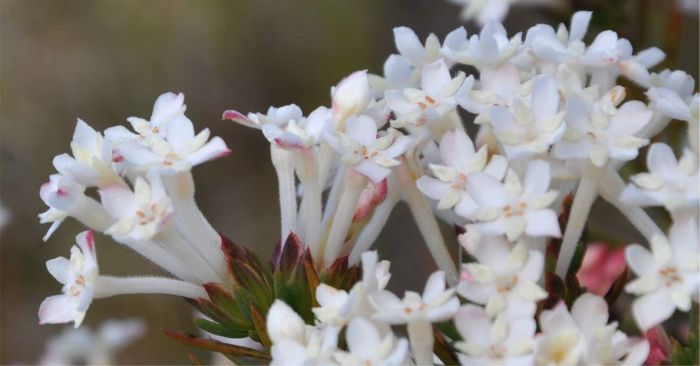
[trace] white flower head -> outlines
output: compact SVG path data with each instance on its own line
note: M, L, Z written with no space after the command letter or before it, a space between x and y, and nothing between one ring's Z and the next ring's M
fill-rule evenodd
M463 280L458 286L458 293L466 299L475 303L485 305L489 316L494 317L500 314L504 314L510 319L534 316L537 301L546 298L547 294L536 282L541 278L544 267L544 259L543 254L535 250L529 250L524 242L519 242L513 246L503 237L482 237L482 242L472 254L477 258L478 262L464 264Z
M138 240L149 240L166 226L174 214L174 207L159 175L152 171L147 174L147 179L137 177L134 184L134 190L121 186L114 185L103 188L99 191L103 205L109 214L115 219L116 223L107 229L106 233L118 238Z
M193 122L183 114L185 106L181 104L182 94L174 96L167 93L158 98L154 107L154 111L150 121L132 117L129 120L137 134L132 133L122 126L107 129L105 133L119 159L123 159L128 167L139 173L144 173L152 169L157 169L160 173L171 174L189 170L194 166L227 154L231 152L220 137L209 138L211 133L208 128L195 135Z
M543 311L540 316L539 321L542 332L536 339L536 364L563 365L582 364L597 364L612 365L616 364L633 365L642 365L646 359L649 352L649 345L646 341L635 339L630 339L623 333L617 329L617 322L608 323L608 306L604 298L587 293L580 296L574 303L570 313L562 301L554 309Z
M377 123L371 118L364 115L349 117L346 122L346 133L339 132L325 135L327 141L334 149L342 155L342 161L352 166L355 170L369 179L376 184L380 182L391 173L391 168L401 163L396 159L406 151L410 142L410 138L393 129L377 134Z
M644 331L670 318L676 309L686 312L691 309L691 299L697 302L700 283L700 243L698 237L697 217L688 217L682 221L676 222L671 226L668 238L658 235L653 238L651 244L652 252L636 243L627 247L625 253L628 265L638 278L627 284L626 291L641 297L634 301L632 308L634 318L638 326Z
M506 30L499 22L491 20L487 22L478 35L473 35L467 40L467 36L466 31L458 30L450 37L449 42L445 42L442 52L450 58L460 63L474 66L481 71L488 69L495 69L507 62L516 55L522 44L522 34L520 33L509 39Z
M333 357L336 362L341 365L405 365L408 355L408 342L405 338L397 339L390 331L383 336L372 322L362 317L358 317L351 320L346 329L346 339L348 348L348 352L340 351L335 353Z
M444 165L430 164L431 169L436 177L424 176L420 177L416 183L421 192L431 198L439 201L438 209L454 208L457 213L467 219L479 208L467 190L467 182L473 174L488 174L499 181L504 177L507 167L507 160L503 157L495 154L487 163L488 155L487 147L483 146L477 151L468 135L463 130L453 130L445 133L441 139L439 149L439 154Z
M331 111L325 107L320 107L315 110L307 117L300 117L297 119L289 119L285 124L271 123L267 123L262 126L262 131L265 136L270 142L282 148L291 149L309 149L319 144L323 135L332 132L333 124L331 118Z
M48 324L65 323L73 321L76 328L80 326L91 303L93 298L95 282L99 274L93 235L92 231L85 231L76 236L77 246L72 246L70 259L60 257L47 261L46 265L49 272L55 279L63 285L62 294L49 297L44 300L39 309L39 324Z
M399 128L407 125L416 125L420 126L439 119L455 109L457 104L454 96L464 81L465 75L461 71L455 78L451 77L448 66L442 58L422 68L421 89L410 88L389 90L385 93L386 102L388 106L398 117L391 124Z
M516 241L523 233L533 237L560 237L561 233L556 212L548 207L558 198L558 192L548 190L551 180L550 164L541 160L533 160L528 163L523 184L511 168L506 176L505 183L500 182L487 175L474 176L468 183L468 189L480 208L471 218L476 219L475 227L484 234L495 236L505 234L510 241Z
M647 144L649 140L635 136L649 123L653 113L644 103L637 101L628 101L618 108L616 107L624 98L625 92L623 87L615 87L600 99L591 105L579 98L570 98L567 103L565 120L567 125L567 130L563 138L554 147L553 152L555 157L559 159L576 159L591 160L594 165L601 167L605 165L609 159L620 161L627 161L635 158L638 154L638 149Z
M469 304L461 307L455 317L455 324L463 340L456 343L455 347L462 353L458 355L462 364L471 365L519 365L532 364L534 360L533 349L533 340L536 328L535 321L531 318L521 318L509 321L504 317L491 318L483 308Z
M558 141L564 133L566 127L563 123L564 112L559 112L559 104L560 96L554 76L547 74L535 78L532 94L528 105L516 99L511 110L504 107L495 107L491 109L491 123L496 137L503 145L505 151L509 158L522 158L547 152L551 145Z
M689 149L685 148L681 160L677 160L671 148L663 143L655 143L650 146L647 155L647 165L649 172L636 174L631 177L633 183L627 186L622 193L621 200L627 203L645 206L649 205L658 206L663 206L670 211L675 211L681 209L697 209L700 198L700 190L698 182L698 162L697 155Z
M446 320L453 316L459 307L459 300L454 296L455 290L446 288L444 271L436 271L429 277L422 295L412 291L406 291L404 298L400 299L390 291L381 291L369 295L369 300L376 312L371 318L390 324L405 324L414 321L420 321L437 322Z

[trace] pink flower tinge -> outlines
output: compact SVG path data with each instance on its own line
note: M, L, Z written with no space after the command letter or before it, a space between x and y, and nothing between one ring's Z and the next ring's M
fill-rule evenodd
M671 352L671 345L668 337L665 331L661 325L656 325L650 329L645 333L645 337L650 345L650 350L649 355L645 363L647 365L660 365L665 363L670 358Z
M625 268L626 263L625 261L624 248L613 249L602 243L593 243L588 245L581 267L577 273L577 277L581 284L586 287L589 291L600 296L604 296L615 281Z

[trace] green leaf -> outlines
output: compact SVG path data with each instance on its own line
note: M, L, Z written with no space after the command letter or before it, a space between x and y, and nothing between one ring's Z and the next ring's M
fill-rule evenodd
M250 308L250 312L252 320L258 340L263 345L265 349L270 349L272 344L267 332L265 317L255 307L251 305Z
M231 327L227 327L215 322L202 318L197 318L193 321L197 327L207 332L217 335L230 338L243 338L247 336L249 330L245 327L235 328Z
M191 334L175 330L165 329L164 332L167 336L179 342L202 349L240 357L247 357L256 358L264 360L270 360L269 356L262 352L257 350L241 346L238 346L220 342L213 340L200 338Z

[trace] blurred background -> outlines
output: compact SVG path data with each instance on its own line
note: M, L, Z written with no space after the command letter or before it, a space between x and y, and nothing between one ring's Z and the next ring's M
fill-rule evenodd
M46 210L38 195L39 187L54 170L50 163L53 156L67 151L78 116L98 130L124 123L127 116L149 117L155 97L166 91L185 92L189 115L199 131L206 126L226 141L234 154L194 169L198 203L215 227L238 243L248 246L267 258L271 252L278 229L276 181L268 155L268 143L258 131L221 121L221 112L232 107L240 111L265 111L268 106L296 103L307 113L319 105L329 105L329 88L352 71L366 68L379 74L384 60L394 50L392 28L401 25L412 27L423 40L431 31L441 37L462 24L457 6L441 0L266 0L244 1L220 0L190 1L169 0L71 1L0 0L0 113L1 131L0 199L11 219L1 231L0 364L36 363L47 339L60 331L61 326L39 326L36 313L42 298L60 292L60 287L45 270L45 260L66 254L81 226L69 219L46 244L41 239L48 227L38 225L37 213ZM684 69L698 79L698 15L679 12L674 0L563 0L559 10L524 7L512 8L505 24L511 35L542 21L553 25L568 20L572 7L596 10L590 35L610 27L631 40L637 51L656 44L670 55L664 67ZM148 323L148 335L116 358L121 363L158 364L188 364L185 348L162 335L161 328L192 329L190 307L182 300L164 296L130 296L94 301L84 324L94 327L107 318L144 317ZM418 289L433 265L406 208L400 205L377 245L382 257L392 260L393 290ZM97 238L101 272L116 275L159 273L149 263L103 236ZM612 210L598 204L593 219L601 239L633 242L639 236ZM448 224L444 230L456 253L457 243ZM474 24L467 25L469 33L477 31Z

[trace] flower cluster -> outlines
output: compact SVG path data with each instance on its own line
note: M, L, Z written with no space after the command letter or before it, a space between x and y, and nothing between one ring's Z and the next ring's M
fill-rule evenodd
M171 336L186 343L224 353L236 362L262 361L280 364L432 364L436 356L445 364L643 364L650 352L649 341L625 335L610 318L609 306L623 289L637 297L631 308L635 324L644 332L670 318L675 310L689 312L698 301L700 274L698 152L699 98L692 78L682 71L652 71L666 56L658 47L635 52L630 42L611 30L600 33L588 44L584 41L592 12L575 12L568 27L540 24L511 37L499 22L484 17L480 33L469 36L462 26L441 40L432 33L423 43L409 27L394 28L397 52L386 60L382 76L358 70L331 88L330 106L320 106L307 115L295 104L269 108L266 113L225 111L222 118L259 130L270 143L270 156L278 178L280 209L279 245L269 266L248 251L222 240L195 205L191 167L229 152L224 143L205 130L195 135L180 94L165 93L156 101L151 119L129 118L134 132L120 126L107 129L103 135L79 120L72 145L73 156L62 154L53 160L58 171L39 192L50 210L40 215L42 222L54 222L47 236L67 217L73 217L92 230L106 234L144 256L177 278L118 278L99 275L92 231L79 235L70 259L58 258L46 263L51 274L64 285L63 294L46 299L40 310L41 323L73 322L79 326L92 299L127 293L166 293L190 298L204 316L196 323L218 340L198 340L172 331ZM599 196L617 208L643 236L651 249L632 244L624 250L625 261L637 278L626 284L626 272L615 271L607 284L585 292L576 277L585 248L584 232L592 205ZM371 249L396 205L405 201L439 270L430 275L422 293L407 291L401 298L388 291L389 265ZM688 131L680 160L664 142L653 143L646 151L648 172L631 176L628 186L618 171L675 119ZM456 226L466 259L456 264L449 252L437 218ZM647 206L662 206L673 219L667 236L643 209ZM469 2L468 15L482 10L503 15L507 1ZM621 83L646 92L647 101L631 99ZM461 116L470 114L479 133L470 138ZM408 340L396 335L393 327L406 325ZM99 202L84 192L96 187ZM475 68L473 76L458 70Z

